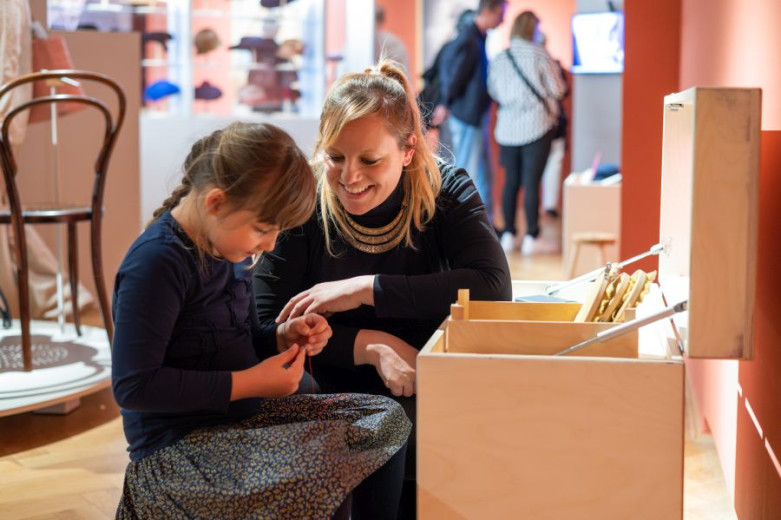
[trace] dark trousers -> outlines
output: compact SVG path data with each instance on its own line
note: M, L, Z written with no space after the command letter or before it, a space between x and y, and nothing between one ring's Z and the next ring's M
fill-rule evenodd
M516 234L515 222L516 218L518 192L523 185L524 191L524 208L527 225L526 234L536 238L539 234L539 220L540 184L550 150L555 129L552 129L539 139L528 144L517 146L509 146L501 145L501 162L505 170L505 182L502 195L502 207L505 224L504 230Z

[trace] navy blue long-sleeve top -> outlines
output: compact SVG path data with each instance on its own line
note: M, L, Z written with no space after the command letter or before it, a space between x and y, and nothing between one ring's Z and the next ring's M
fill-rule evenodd
M260 323L270 325L289 298L319 283L369 274L376 275L374 285L374 306L364 306L328 317L334 334L325 349L312 360L316 363L354 370L354 340L360 329L381 330L399 337L419 350L449 313L450 304L456 301L458 289L469 288L472 300L511 300L511 281L507 261L486 214L484 206L472 182L464 170L446 166L442 173L443 181L434 217L422 232L416 230L413 234L414 249L403 245L381 254L364 253L350 246L341 237L331 238L336 257L326 250L321 218L317 213L303 226L285 233L278 241L274 251L264 256L255 268L255 293ZM364 215L351 217L361 226L380 227L389 223L399 212L404 196L402 182L382 205Z
M256 413L259 399L247 399L230 402L231 372L248 368L275 352L274 326L260 328L254 308L251 277L247 264L234 264L227 261L200 255L192 242L170 213L165 213L133 243L122 263L116 278L113 297L113 314L115 329L112 357L112 386L115 398L120 407L131 459L135 460L171 444L197 428L239 420Z

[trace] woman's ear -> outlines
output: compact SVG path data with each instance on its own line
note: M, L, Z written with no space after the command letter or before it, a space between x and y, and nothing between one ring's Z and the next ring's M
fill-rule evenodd
M224 191L218 188L211 188L206 194L203 200L204 206L207 212L207 214L215 216L219 214L222 209L224 208L227 201L227 196Z
M414 134L410 135L405 144L405 148L403 162L403 166L407 166L410 164L416 150L417 138Z

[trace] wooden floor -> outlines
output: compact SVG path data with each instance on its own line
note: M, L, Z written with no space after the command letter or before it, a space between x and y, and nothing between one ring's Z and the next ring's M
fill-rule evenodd
M65 416L46 416L29 413L0 419L0 520L80 520L113 518L122 489L123 473L128 461L118 410L108 389L83 399L80 408ZM697 435L688 427L685 447L684 520L736 520L711 437L707 435ZM536 279L547 280L562 279L562 268L560 254L527 258L512 252L508 257L514 279ZM559 221L548 218L543 221L543 234L554 241L560 236Z

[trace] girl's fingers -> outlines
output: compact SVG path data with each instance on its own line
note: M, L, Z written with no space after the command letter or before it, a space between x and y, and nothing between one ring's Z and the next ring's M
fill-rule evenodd
M278 359L281 365L291 364L296 358L296 356L300 354L300 348L298 344L293 344L292 346L278 355Z

